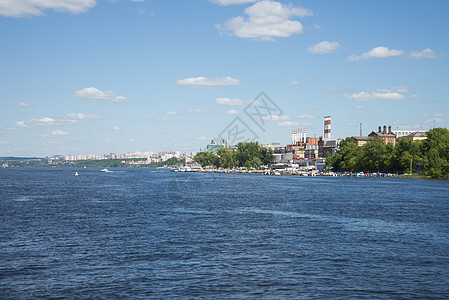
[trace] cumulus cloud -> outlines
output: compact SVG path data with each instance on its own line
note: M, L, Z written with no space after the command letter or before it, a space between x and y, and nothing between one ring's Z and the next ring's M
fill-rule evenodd
M209 0L210 2L223 6L225 6L237 4L243 4L256 2L258 0Z
M179 114L175 111L168 111L170 112L166 112L166 115L171 116L175 116Z
M436 58L437 56L435 52L432 49L428 48L421 51L414 51L410 52L409 57L412 58L418 59L427 58L427 59Z
M225 114L230 115L236 115L240 114L239 111L235 110L236 109L232 109L227 111L226 110Z
M93 102L101 100L104 100L116 102L125 102L129 100L125 97L116 95L114 92L110 91L102 91L98 89L93 87L89 87L75 92L73 96L77 98L84 99Z
M53 125L60 125L60 122L56 122L58 121L54 119L49 117L43 117L45 118L37 119L33 119L25 121L17 121L16 123L16 127L19 128L30 128L38 126Z
M59 136L68 135L69 133L62 130L54 130L56 131L52 131L51 134L51 135L55 136Z
M59 118L44 117L39 119L35 118L30 120L22 121L17 121L15 125L16 126L10 129L26 129L38 127L43 126L55 126L73 124L80 122L78 121L93 120L99 120L104 118L98 115L78 113L70 113L65 115L65 117Z
M291 83L289 84L294 85L299 85L300 84L299 81L293 80L289 82Z
M264 120L281 121L285 120L289 120L290 118L289 116L273 115L264 115L266 116L262 116L263 121Z
M97 120L102 119L104 118L98 115L91 114L75 113L70 113L66 115L66 120Z
M247 103L237 98L229 99L231 98L216 98L216 103L220 105L229 106L242 106L246 104Z
M379 47L374 48L368 52L363 53L360 55L351 55L348 59L348 61L357 61L366 59L379 58L384 58L394 56L399 56L404 54L404 50L390 49L386 47L381 46Z
M285 122L281 122L277 124L278 126L283 127L295 127L299 125L299 123L298 122L288 121L283 121Z
M364 91L357 93L349 94L345 94L345 98L359 101L392 101L403 100L407 97L403 93L408 91L404 88L397 88L395 89L379 89L372 91Z
M199 109L196 109L192 110L188 110L188 113L191 114L203 114L210 113L206 110Z
M2 0L0 3L0 15L6 17L18 17L39 16L43 15L45 10L50 9L59 12L68 12L74 14L82 13L87 11L96 5L96 0L24 0Z
M298 118L301 119L315 119L316 117L312 115L304 114L306 115L299 115Z
M31 105L29 103L21 102L17 104L19 105L19 106L27 108L31 107Z
M314 15L311 10L300 7L295 7L291 5L285 5L279 2L273 1L265 1L260 1L245 9L245 13L248 17L239 16L228 20L221 24L216 25L217 29L224 33L242 38L247 38L259 40L267 40L272 41L277 37L288 37L294 34L302 33L303 29L303 25L298 21L291 18L296 17L302 17Z
M212 78L200 77L188 78L179 80L175 83L178 85L197 87L205 87L226 86L233 86L240 85L241 83L238 79L232 78L228 76L224 77L220 77Z
M327 41L323 41L321 42L316 44L309 47L308 50L310 53L317 54L327 54L333 52L337 50L341 47L339 43L335 41L331 42Z

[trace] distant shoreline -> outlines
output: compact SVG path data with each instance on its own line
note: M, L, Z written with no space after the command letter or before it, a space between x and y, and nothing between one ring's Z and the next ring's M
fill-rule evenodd
M195 170L175 173L215 173L238 174L258 174L266 176L271 176L280 177L284 176L307 177L348 177L371 178L396 178L419 179L432 179L449 181L449 178L433 178L430 176L415 174L402 174L380 173L367 173L363 172L349 173L317 172L313 175L309 172L296 173L292 174L287 172L278 174L265 174L266 170L251 170L209 169L204 169L202 170ZM47 168L54 169L58 168L83 169L121 168L124 169L162 169L173 172L173 167L160 167L128 166L112 167L108 166L104 167L92 167L88 166L84 168L83 166L10 166L6 167L0 167L0 169L33 168Z

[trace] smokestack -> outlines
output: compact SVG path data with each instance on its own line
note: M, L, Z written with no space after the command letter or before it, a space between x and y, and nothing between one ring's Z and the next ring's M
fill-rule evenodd
M388 134L392 134L391 128L391 124L389 127L388 125Z
M304 134L303 139L303 143L306 143L306 130L304 127Z
M381 127L380 125L378 128L378 132L381 133L382 132Z
M331 116L326 116L324 119L324 138L326 139L330 139L331 137Z
M383 127L383 134L386 134L387 133L387 129L385 128L387 128L385 124Z

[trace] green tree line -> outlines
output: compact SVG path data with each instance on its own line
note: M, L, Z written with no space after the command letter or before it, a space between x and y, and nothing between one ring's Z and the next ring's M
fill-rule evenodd
M441 128L436 128L427 132L427 139L414 141L410 138L403 138L394 146L390 144L385 145L382 140L374 137L369 139L365 145L361 146L357 146L354 139L349 137L344 140L340 143L340 150L336 152L333 156L326 157L326 166L337 172L371 172L394 173L415 173L419 165L422 174L436 178L443 178L449 176L449 130Z
M155 162L147 164L135 165L131 165L126 163L124 159L115 159L93 160L89 160L67 161L64 160L54 161L50 164L48 160L44 159L24 160L4 161L0 160L0 165L7 162L10 167L45 167L49 166L58 167L99 167L103 168L118 167L152 167L173 166L185 165L185 159L180 159L173 157L163 162ZM126 161L142 161L142 158L134 158L132 159L126 159Z
M199 152L195 157L195 161L204 167L211 166L218 168L235 168L239 167L254 168L258 168L263 165L271 165L274 161L274 156L272 150L261 146L256 142L251 142L249 143L239 143L233 148L219 148L216 153L214 152Z

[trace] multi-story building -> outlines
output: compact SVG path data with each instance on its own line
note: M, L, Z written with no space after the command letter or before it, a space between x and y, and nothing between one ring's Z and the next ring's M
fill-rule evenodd
M388 144L390 143L394 145L396 145L396 136L391 130L391 126L388 126L388 132L387 130L387 126L383 126L383 132L381 126L379 126L378 131L378 132L373 131L367 136L372 137L376 137L383 140L384 144Z
M395 135L398 140L400 139L416 132L419 132L416 130L392 130L392 133L395 134Z
M210 151L217 152L217 149L222 148L227 148L229 147L229 143L228 140L220 138L216 138L212 139L210 144L207 145L207 151Z

